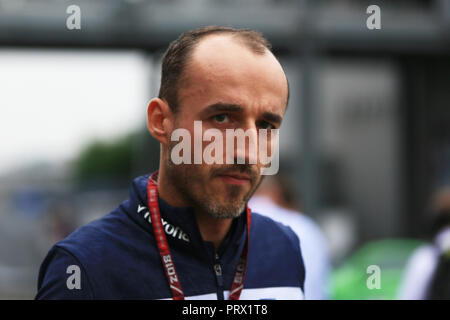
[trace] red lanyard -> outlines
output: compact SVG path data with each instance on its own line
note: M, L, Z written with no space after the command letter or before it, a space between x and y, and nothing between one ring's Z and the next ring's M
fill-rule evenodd
M158 172L154 172L148 180L147 192L149 208L152 224L158 247L161 259L172 294L174 300L184 300L184 295L169 248L162 224L158 202L157 189L157 185L156 180ZM231 300L238 300L243 289L247 266L248 258L248 251L251 216L251 211L247 205L247 238L235 271L229 298Z

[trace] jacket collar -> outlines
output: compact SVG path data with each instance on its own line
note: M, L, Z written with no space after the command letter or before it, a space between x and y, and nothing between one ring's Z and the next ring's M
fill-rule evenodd
M214 254L214 246L212 243L203 241L197 222L193 207L175 207L170 205L158 196L158 202L162 220L169 246L174 248L178 247L194 251L195 253L204 255L205 250ZM130 191L129 204L132 218L148 232L153 234L153 229L150 222L147 195L147 184L150 174L135 178L133 182ZM227 234L218 251L219 255L226 259L229 255L240 254L234 251L245 241L247 220L245 210L239 217L234 219L232 226Z

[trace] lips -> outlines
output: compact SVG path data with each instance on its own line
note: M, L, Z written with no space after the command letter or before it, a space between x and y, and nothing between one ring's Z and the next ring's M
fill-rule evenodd
M226 183L240 185L251 181L250 177L248 175L241 173L225 173L227 174L222 174L218 176L223 179Z
M240 173L225 173L227 174L222 174L222 176L228 176L236 179L249 180L250 180L250 177L248 175Z

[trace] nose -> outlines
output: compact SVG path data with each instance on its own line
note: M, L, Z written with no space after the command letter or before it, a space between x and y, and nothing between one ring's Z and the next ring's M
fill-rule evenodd
M258 160L258 134L257 130L256 125L250 123L243 127L230 130L226 132L227 154L227 163L231 163L228 161L239 164L257 164Z

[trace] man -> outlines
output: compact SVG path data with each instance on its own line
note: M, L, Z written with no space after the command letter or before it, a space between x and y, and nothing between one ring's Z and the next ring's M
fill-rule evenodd
M325 236L317 224L310 218L304 214L298 211L294 196L294 189L287 176L280 171L277 175L267 176L249 202L249 205L252 210L290 227L297 235L301 240L300 244L306 272L305 285L305 299L312 300L320 300L329 299L331 291L331 264L327 240Z
M160 95L149 102L147 123L150 134L161 143L160 168L154 174L136 178L131 187L130 198L108 215L81 228L52 248L42 264L38 281L37 299L251 299L303 299L304 268L297 236L288 228L250 211L245 205L261 181L261 171L266 165L259 161L251 165L249 149L233 148L234 164L195 162L175 163L174 158L177 154L188 160L197 156L188 149L180 150L173 138L175 132L187 132L195 136L195 127L199 122L203 130L213 129L223 133L230 129L256 130L261 129L278 129L286 109L288 97L288 83L281 66L270 50L270 45L258 32L221 27L205 27L182 35L170 45L163 59ZM205 151L207 147L203 140L200 151ZM189 141L191 147L196 141Z

